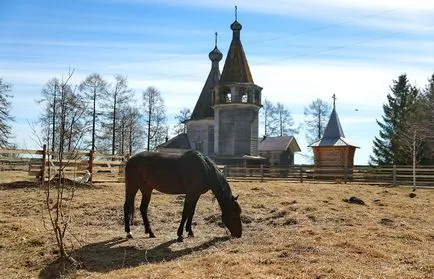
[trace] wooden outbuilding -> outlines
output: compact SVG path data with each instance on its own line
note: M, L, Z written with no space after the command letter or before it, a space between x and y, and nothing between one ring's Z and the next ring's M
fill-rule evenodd
M319 140L311 144L310 147L312 147L314 155L314 162L316 169L316 174L321 176L334 178L339 177L352 178L352 168L354 164L354 157L357 146L353 144L347 139L345 137L335 106L334 107L324 133L323 137Z
M259 143L259 155L268 159L269 164L274 165L286 166L290 165L294 165L294 156L295 152L301 152L300 148L296 140L293 136L283 136L279 137L264 137Z

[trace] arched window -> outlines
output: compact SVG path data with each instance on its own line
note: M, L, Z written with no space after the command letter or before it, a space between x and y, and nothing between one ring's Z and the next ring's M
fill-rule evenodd
M220 102L218 103L230 103L232 102L232 98L231 91L229 87L224 87L220 89L219 96Z
M248 101L248 97L247 93L246 88L242 87L239 90L239 92L241 103L247 103Z
M225 98L226 102L227 103L231 103L232 101L232 95L230 92L228 94L227 92Z

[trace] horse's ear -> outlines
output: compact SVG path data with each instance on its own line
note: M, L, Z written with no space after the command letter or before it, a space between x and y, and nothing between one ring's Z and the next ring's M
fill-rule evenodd
M232 197L235 202L238 198L239 196L239 195L235 196L237 197Z

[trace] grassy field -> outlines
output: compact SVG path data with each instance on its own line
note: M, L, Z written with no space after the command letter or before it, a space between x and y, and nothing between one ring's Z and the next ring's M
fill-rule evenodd
M434 190L417 189L415 198L408 197L412 189L346 184L305 184L278 182L231 182L233 193L240 195L239 200L242 209L243 237L239 239L231 238L220 222L220 210L211 193L207 193L199 200L194 221L195 238L186 238L183 243L175 242L183 202L182 197L161 194L154 191L149 210L150 221L158 238L150 239L145 235L138 209L133 228L134 239L126 241L123 229L123 184L98 185L91 187L79 187L69 208L71 220L67 242L69 253L82 264L81 269L70 269L64 278L434 278ZM56 260L58 253L52 233L49 229L43 205L44 192L32 182L15 182L1 173L0 182L0 225L0 278L59 278L60 265ZM342 200L355 195L365 201L366 205L350 204ZM137 196L136 207L140 204Z

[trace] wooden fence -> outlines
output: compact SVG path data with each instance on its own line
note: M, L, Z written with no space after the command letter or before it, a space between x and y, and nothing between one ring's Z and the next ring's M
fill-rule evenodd
M385 184L390 185L413 185L413 166L370 166L360 165L349 168L345 168L338 166L323 167L319 168L312 165L298 165L282 167L275 166L271 167L266 166L244 167L226 165L228 166L219 166L230 180L239 180L274 181L279 180L297 182L307 182L328 181L345 183L349 182ZM129 159L128 155L111 155L88 152L77 152L64 155L62 170L66 178L76 178L82 176L87 172L92 173L92 182L122 182L124 178L124 170L125 162ZM54 176L59 170L59 160L45 148L41 150L34 150L0 149L0 172L8 171L25 172L32 176L45 181ZM415 170L416 186L434 187L434 166L425 166L418 165Z
M344 168L340 166L317 167L312 165L292 165L294 166L280 167L275 166L271 167L262 166L256 167L222 166L222 170L230 180L247 180L272 181L280 180L296 182L307 182L326 181L347 183L348 182L385 184L392 185L412 185L413 181L413 170L412 166L397 166L393 165L379 166L370 166L360 165L349 168ZM423 186L434 187L434 166L420 166L415 167L415 176L417 186Z
M61 170L63 177L71 179L75 179L79 177L83 177L86 173L91 173L91 182L121 182L124 178L124 167L125 163L128 159L128 155L111 155L94 152L82 152L64 153L61 164L57 153L48 151L45 145L42 150L6 149L0 149L0 172L27 172L29 176L37 178L40 181L46 181L54 177Z

